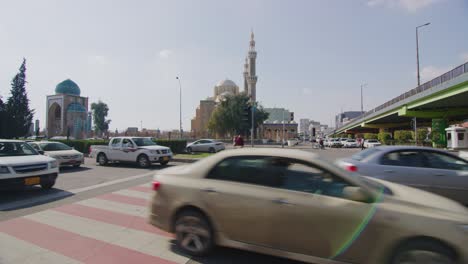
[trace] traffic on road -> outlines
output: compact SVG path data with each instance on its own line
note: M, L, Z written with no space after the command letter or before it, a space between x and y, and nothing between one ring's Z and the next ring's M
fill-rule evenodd
M299 261L314 263L462 263L468 261L466 252L468 215L465 184L468 169L467 160L441 150L419 147L373 147L362 150L355 148L319 150L305 143L285 148L257 147L225 150L189 164L175 162L167 167L141 165L135 155L134 162L101 163L99 151L108 154L112 151L142 151L161 151L169 148L147 143L146 138L122 137L113 139L108 147L92 147L92 155L79 163L81 167L62 167L59 173L59 163L54 157L66 155L57 151L71 151L60 145L47 146L50 142L31 142L3 140L0 144L0 161L4 172L14 172L10 176L2 175L2 180L19 176L20 186L1 195L0 210L0 245L8 241L17 248L5 247L0 251L6 264L30 258L37 259L39 252L48 252L40 261L64 262L83 261L86 254L84 248L80 248L80 255L70 255L63 245L45 242L38 238L48 233L52 237L69 236L70 242L81 240L98 245L123 248L126 253L118 256L112 251L95 253L93 259L120 257L121 264L142 258L154 263L186 263L190 261L218 259L220 254L230 255L235 250L245 250L257 253L239 254L238 261L243 263L258 260L285 263ZM18 167L34 169L41 161L47 164L45 171L18 172ZM54 187L41 175L50 171L56 177L57 183ZM35 190L34 185L49 187L50 192ZM154 250L155 242L165 250ZM140 246L145 241L153 241L145 247ZM130 236L123 233L124 229L134 233ZM18 251L29 247L38 250ZM345 139L344 144L356 142ZM362 255L364 247L369 254ZM341 142L340 138L329 142ZM112 148L112 143L121 144ZM172 155L170 148L166 153ZM258 254L272 255L267 257Z

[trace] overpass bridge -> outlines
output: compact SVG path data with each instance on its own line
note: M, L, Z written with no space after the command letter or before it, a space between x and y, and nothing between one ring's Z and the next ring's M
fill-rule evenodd
M465 63L440 76L394 98L391 100L367 112L336 129L335 133L360 133L384 131L392 132L395 130L403 130L412 128L411 120L416 117L418 127L432 127L433 131L440 133L441 137L439 143L443 144L445 141L445 128L452 124L459 123L468 118L468 63Z

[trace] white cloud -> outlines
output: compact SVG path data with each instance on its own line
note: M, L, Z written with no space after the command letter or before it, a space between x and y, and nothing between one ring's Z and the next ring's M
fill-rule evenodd
M429 81L447 72L452 69L449 67L443 67L429 66L425 66L427 67L423 67L420 72L421 78L421 83L423 83L427 81Z
M460 55L460 56L463 61L464 62L468 62L468 52L465 52Z
M106 57L99 55L93 55L95 56L90 56L88 57L88 61L90 64L97 65L104 65L108 64L108 61Z
M159 57L163 59L167 59L169 57L173 54L173 51L168 49L164 49L159 52Z
M443 1L441 0L368 0L367 5L371 7L382 6L392 8L402 8L410 12L415 12L438 2Z

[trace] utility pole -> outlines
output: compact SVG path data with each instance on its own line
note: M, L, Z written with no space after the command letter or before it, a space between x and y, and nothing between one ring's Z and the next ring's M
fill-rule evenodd
M182 139L182 132L183 134L182 125L182 101L181 82L179 77L177 75L176 79L178 80L179 86L179 103L180 109L179 113L180 123L180 129L179 127L180 133L179 138Z
M420 85L420 72L419 53L419 46L418 33L418 29L422 27L430 25L430 23L427 23L416 27L416 47L417 65L417 82L418 88ZM416 146L418 144L417 131L417 119L415 116L413 119L414 127L415 138L415 142Z
M282 131L282 148L284 148L285 131L285 120L284 116L285 112L285 109L283 109L282 118L282 128L283 126Z

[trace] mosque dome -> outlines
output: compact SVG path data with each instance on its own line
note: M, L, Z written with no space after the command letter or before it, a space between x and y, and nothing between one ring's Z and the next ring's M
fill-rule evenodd
M237 86L232 80L226 79L221 81L215 86L222 87L237 87Z
M79 96L81 92L79 87L76 83L69 79L67 79L57 85L55 90L56 94L63 94Z

